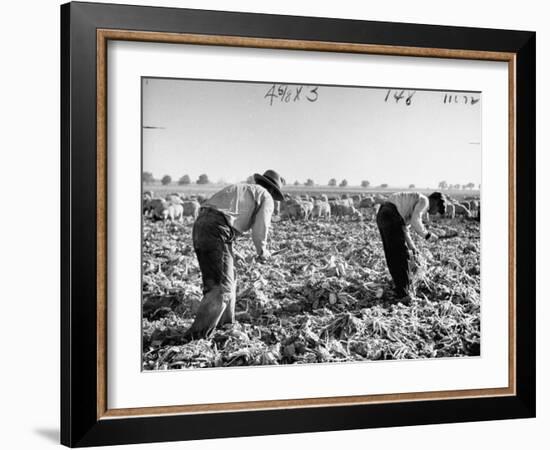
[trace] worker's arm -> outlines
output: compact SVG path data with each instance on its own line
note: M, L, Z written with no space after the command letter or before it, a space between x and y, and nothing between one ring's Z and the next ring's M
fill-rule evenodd
M271 219L274 209L274 202L271 196L268 194L262 198L260 206L256 214L254 222L252 226L252 237L258 256L265 258L269 256L269 252L267 248L267 240Z
M409 228L410 227L406 226L404 228L405 235L405 239L407 246L411 251L414 254L418 253L415 245L410 235Z
M410 223L418 234L422 237L425 238L427 234L427 231L423 223L422 218L428 207L429 203L427 197L421 195L415 206L411 215Z

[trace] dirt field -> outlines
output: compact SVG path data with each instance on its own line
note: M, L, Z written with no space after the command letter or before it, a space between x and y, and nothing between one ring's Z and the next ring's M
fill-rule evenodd
M414 281L418 300L409 306L396 304L383 254L381 241L372 212L362 221L280 221L273 223L270 239L270 250L281 252L265 265L256 261L250 236L242 236L235 244L238 281L237 290L237 323L218 328L212 338L180 345L178 337L192 322L201 298L201 279L190 236L193 221L188 220L183 224L144 219L143 236L143 351L142 366L144 370L162 370L198 367L356 361L392 359L475 356L480 354L480 257L479 222L461 219L433 221L427 226L441 235L457 235L434 244L427 244L412 233L422 256ZM165 192L179 190L171 185ZM162 195L159 187L154 194Z

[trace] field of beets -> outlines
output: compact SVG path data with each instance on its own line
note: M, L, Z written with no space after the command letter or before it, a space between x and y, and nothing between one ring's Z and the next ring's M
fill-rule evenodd
M182 224L144 219L143 233L142 332L142 370L162 370L251 365L347 362L371 360L478 356L480 352L480 261L479 222L461 219L431 221L427 227L445 238L434 244L424 243L411 231L420 254L413 265L415 300L409 305L397 304L385 261L379 233L372 215L361 221L279 221L272 224L269 249L277 254L266 263L257 262L250 235L242 235L235 243L237 279L236 323L217 328L211 338L182 343L181 335L192 323L202 297L201 277L191 240L192 220Z

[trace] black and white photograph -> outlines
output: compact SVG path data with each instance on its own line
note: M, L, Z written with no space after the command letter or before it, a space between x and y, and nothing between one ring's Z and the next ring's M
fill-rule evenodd
M272 365L358 363L385 360L479 357L481 353L480 231L482 175L481 120L482 94L477 92L429 90L406 86L359 86L141 77L142 217L141 263L142 271L142 371L155 371Z
M516 448L541 435L537 311L537 264L545 255L538 252L536 226L544 209L537 200L537 125L546 92L537 88L541 19L511 6L497 14L481 5L449 11L420 3L347 8L341 3L302 9L294 3L223 5L175 4L137 5L71 2L58 7L55 52L62 64L44 80L24 57L16 76L23 84L5 83L25 114L33 112L37 91L58 95L59 124L19 119L13 138L30 137L37 157L10 144L8 154L25 162L21 170L8 170L19 197L20 188L36 186L36 167L59 181L60 209L48 229L37 228L34 220L11 221L26 234L21 240L8 233L17 256L5 260L19 271L14 286L20 288L32 278L39 300L49 280L56 280L60 309L42 301L20 302L17 293L5 297L40 309L40 321L57 335L61 353L39 352L34 366L46 368L39 386L54 385L46 397L13 391L13 409L21 409L21 399L38 398L50 405L25 408L35 414L21 423L35 428L36 440L46 437L71 447L154 443L217 446L220 438L230 446L307 447L331 448L355 442L424 448L444 442L457 449L480 444ZM44 263L29 259L20 244L36 234L43 245L58 244L59 265L54 264L48 249ZM42 37L16 54L48 57L41 44L56 21L34 14L49 26L38 28ZM60 141L60 159L44 150L48 131ZM9 441L27 442L23 427L16 426ZM21 336L21 320L11 320L17 327L8 336ZM21 382L28 371L16 371Z

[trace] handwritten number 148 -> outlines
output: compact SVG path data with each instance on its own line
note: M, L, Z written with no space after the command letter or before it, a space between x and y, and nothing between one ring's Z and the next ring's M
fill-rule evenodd
M396 90L388 89L387 93L385 97L385 102L389 102L390 96L394 99L396 103L399 103L404 97L405 99L404 103L408 106L411 106L413 96L415 95L416 91L407 91L407 95L405 95L405 90ZM391 95L392 93L393 91L393 95Z

